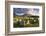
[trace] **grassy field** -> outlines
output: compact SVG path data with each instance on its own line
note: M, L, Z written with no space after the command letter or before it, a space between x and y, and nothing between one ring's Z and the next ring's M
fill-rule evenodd
M15 18L14 16L13 22L14 20L13 26L14 24L14 28L17 27L38 27L39 25L39 19L38 21L39 17L40 16L23 16L25 17L20 16L16 16Z

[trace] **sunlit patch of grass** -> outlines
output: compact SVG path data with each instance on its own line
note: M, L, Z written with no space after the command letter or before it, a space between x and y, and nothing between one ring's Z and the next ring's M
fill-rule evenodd
M14 27L38 27L39 25L39 21L37 17L33 18L35 17L19 17L17 16L13 18L14 23ZM21 25L22 24L17 22L21 20L20 19L24 21L25 21L25 23ZM27 24L28 19L30 21L31 22Z
M25 24L24 27L38 27L39 26L38 22L37 24Z
M28 27L32 27L32 24L26 24L23 26Z

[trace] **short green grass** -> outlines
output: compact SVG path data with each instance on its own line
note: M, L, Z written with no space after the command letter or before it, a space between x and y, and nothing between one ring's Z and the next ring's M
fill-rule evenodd
M13 21L17 21L13 23L14 27L38 27L39 26L39 21L37 17L34 18L34 17L14 17ZM19 21L20 19L24 21L26 21L26 23L24 24L22 23L21 25L20 23L17 22ZM30 21L30 24L26 24L28 20ZM34 20L36 20L35 23ZM33 19L32 18L33 18Z

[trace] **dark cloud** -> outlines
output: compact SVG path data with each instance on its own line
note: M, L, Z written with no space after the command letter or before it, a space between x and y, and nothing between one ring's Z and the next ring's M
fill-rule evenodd
M23 12L23 14L29 10L26 8L13 8L14 14L17 14L15 15L20 14L20 16Z

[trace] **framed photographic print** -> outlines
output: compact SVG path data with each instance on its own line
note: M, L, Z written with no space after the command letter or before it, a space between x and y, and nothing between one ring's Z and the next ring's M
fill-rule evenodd
M44 33L45 31L45 25L44 27L45 23L45 4L43 3L38 3L26 2L17 2L11 1L13 2L9 1L11 2L6 2L6 34L14 34L12 35L16 34L14 35L19 34L31 34L40 33Z

